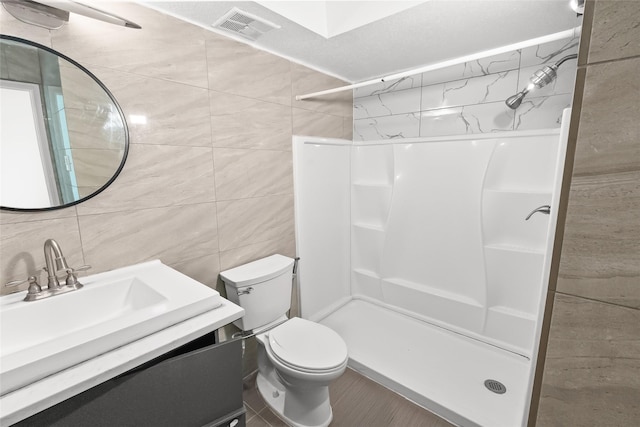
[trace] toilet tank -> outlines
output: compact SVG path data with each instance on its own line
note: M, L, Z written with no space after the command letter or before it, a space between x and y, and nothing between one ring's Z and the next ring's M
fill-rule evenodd
M221 278L225 284L228 299L245 309L245 315L233 323L244 331L252 330L268 324L283 316L290 309L292 285L292 278L294 259L277 254L248 263L220 273Z

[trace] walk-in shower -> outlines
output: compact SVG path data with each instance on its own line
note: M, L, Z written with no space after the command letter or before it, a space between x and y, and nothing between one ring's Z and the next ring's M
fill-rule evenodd
M508 98L505 102L508 107L512 109L517 109L521 104L526 95L531 91L535 89L539 89L547 85L557 78L557 71L558 67L568 60L573 59L577 59L577 54L572 54L564 57L554 64L549 66L545 66L534 73L529 80L529 84L523 90Z
M297 249L300 257L299 280L302 316L333 328L344 338L349 350L350 366L460 426L514 427L526 425L550 266L550 262L569 121L566 110L562 129L519 131L502 133L357 142L294 136L294 161Z

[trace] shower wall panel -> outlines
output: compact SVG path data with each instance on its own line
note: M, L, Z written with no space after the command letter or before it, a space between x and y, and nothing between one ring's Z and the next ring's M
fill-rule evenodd
M526 356L531 355L543 286L542 279L549 227L553 217L540 212L525 220L532 209L551 204L559 147L559 132L553 130L443 139L431 138L357 145L352 148L351 229L351 274L352 294L357 297L373 300L409 315Z
M480 222L482 182L493 148L493 142L479 144L474 140L393 145L396 175L393 191L393 200L386 230L387 231L380 270L384 300L426 317L437 311L437 320L481 333L485 300L484 265L482 245L482 230Z
M294 136L293 141L297 253L300 258L298 273L298 282L301 286L300 298L301 314L306 318L313 318L321 315L350 297L349 273L350 269L349 197L350 157L351 141L342 140Z

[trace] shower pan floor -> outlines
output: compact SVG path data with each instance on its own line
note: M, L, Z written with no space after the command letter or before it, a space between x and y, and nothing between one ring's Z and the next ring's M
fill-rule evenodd
M530 367L529 359L426 323L363 300L354 299L320 321L340 334L347 344L349 355L349 364L352 368L448 420L461 426L508 427L522 426ZM506 386L506 394L497 394L487 389L483 383L488 379L497 380Z

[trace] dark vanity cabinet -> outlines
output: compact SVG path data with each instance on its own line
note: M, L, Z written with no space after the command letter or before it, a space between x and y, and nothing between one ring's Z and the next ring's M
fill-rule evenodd
M162 426L173 427L206 426L245 427L245 412L242 399L242 348L240 339L216 343L215 334L210 333L168 353L19 422L16 426L128 427Z

